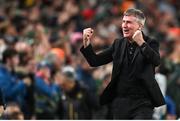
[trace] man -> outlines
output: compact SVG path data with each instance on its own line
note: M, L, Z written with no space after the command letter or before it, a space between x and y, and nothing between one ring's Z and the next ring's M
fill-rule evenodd
M145 21L145 17L142 11L135 9L128 9L124 14L122 23L123 39L116 39L112 45L108 48L98 54L95 54L90 43L94 31L90 28L84 29L83 34L83 46L80 50L88 62L91 66L96 67L113 61L113 67L111 81L104 91L100 98L100 102L103 106L105 104L109 105L111 114L113 119L152 119L153 108L160 106L165 104L164 99L156 81L154 77L155 66L158 66L160 62L160 56L158 50L159 50L159 46L158 42L144 35L141 31L144 25Z
M14 49L9 47L5 49L2 55L2 64L0 64L0 88L2 91L3 96L2 97L4 103L15 102L17 103L23 108L26 102L24 97L25 97L29 81L27 80L21 80L19 79L17 74L15 70L19 63L18 52Z
M93 111L97 109L99 107L96 95L95 95L85 88L84 85L83 85L76 80L76 76L74 68L70 66L66 66L62 68L62 72L57 72L55 75L55 81L61 88L62 89L61 98L58 105L57 113L59 117L57 118L62 119L77 119L92 119L93 117Z
M35 91L34 95L35 99L35 111L36 119L55 119L55 114L57 102L59 101L60 91L59 87L53 81L52 76L51 78L52 65L47 62L48 61L42 60L38 65L37 71L35 77Z

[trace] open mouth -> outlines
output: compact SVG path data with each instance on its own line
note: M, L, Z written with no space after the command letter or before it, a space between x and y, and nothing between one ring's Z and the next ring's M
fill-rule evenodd
M129 31L128 29L124 29L123 31L126 35Z

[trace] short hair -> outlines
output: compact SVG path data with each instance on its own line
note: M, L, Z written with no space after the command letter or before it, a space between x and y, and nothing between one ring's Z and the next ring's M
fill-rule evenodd
M7 48L7 50L6 48L2 54L2 62L3 64L7 63L7 59L11 58L19 54L18 53L14 48Z
M139 22L139 24L140 22L143 26L145 23L146 18L144 14L141 10L132 8L127 10L126 10L123 15L126 16L130 16L131 15L137 18Z

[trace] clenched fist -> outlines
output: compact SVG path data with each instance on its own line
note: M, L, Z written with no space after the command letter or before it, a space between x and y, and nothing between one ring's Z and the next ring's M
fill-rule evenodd
M88 46L90 43L90 41L92 37L94 30L91 28L87 28L83 30L83 42L84 48Z
M145 42L143 38L142 32L139 30L137 30L132 37L133 40L140 46Z

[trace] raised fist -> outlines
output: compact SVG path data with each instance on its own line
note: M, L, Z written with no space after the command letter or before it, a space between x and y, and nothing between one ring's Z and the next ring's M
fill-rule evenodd
M140 47L142 45L144 41L142 33L140 30L137 30L132 37L132 38Z
M87 47L90 43L90 39L91 41L94 30L91 28L87 28L83 30L83 43L84 47Z

